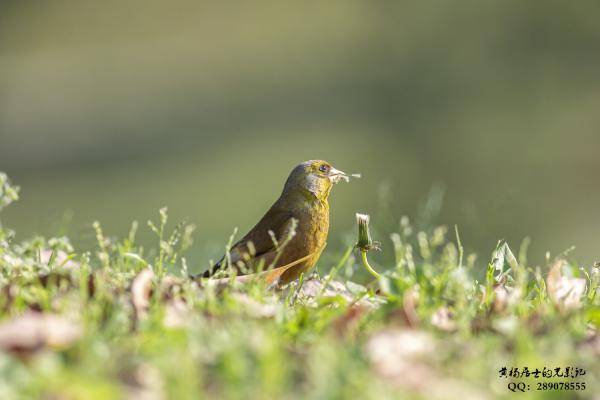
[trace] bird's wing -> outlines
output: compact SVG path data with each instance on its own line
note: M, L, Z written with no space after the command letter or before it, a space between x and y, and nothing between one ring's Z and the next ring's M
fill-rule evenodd
M277 251L278 245L285 241L293 227L293 216L290 212L282 210L278 207L278 203L275 203L271 208L261 219L243 238L233 245L229 252L229 261L226 255L215 265L204 273L203 277L209 277L224 266L230 262L234 267L239 261L247 263L253 261L264 260L264 266L268 267L273 260ZM273 233L273 237L269 234L269 230Z

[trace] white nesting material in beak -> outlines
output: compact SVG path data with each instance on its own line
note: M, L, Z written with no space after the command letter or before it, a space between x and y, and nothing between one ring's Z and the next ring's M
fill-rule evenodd
M347 174L342 171L336 169L332 167L329 172L329 180L334 184L339 182L342 180L349 182L349 178Z

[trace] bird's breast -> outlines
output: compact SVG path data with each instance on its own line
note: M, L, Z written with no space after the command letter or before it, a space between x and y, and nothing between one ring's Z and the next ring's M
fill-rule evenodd
M299 221L297 235L300 243L297 243L306 249L306 254L310 254L319 248L323 247L327 239L329 224L329 208L326 202L317 201L307 203L298 219Z
M329 224L329 207L326 201L318 201L308 202L294 212L294 217L298 220L298 224L295 236L286 248L283 265L302 258L311 255L308 259L288 270L280 277L281 283L284 284L296 279L303 273L311 269L317 262L323 249L327 239Z

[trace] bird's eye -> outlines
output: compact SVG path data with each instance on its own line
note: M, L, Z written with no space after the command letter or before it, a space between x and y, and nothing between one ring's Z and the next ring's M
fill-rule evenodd
M327 172L329 169L330 168L326 165L324 164L320 166L319 169L322 172Z

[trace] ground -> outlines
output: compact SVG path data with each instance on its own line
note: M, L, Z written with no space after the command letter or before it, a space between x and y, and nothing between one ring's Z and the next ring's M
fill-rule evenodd
M235 277L223 282L189 280L187 262L182 256L191 243L193 228L182 223L171 230L164 208L157 223L149 226L157 235L157 249L145 250L136 244L137 223L126 239L106 237L99 222L94 225L99 246L91 252L75 251L66 237L15 242L11 229L0 227L0 399L70 399L255 398L259 399L342 398L488 399L495 398L598 398L600 366L600 303L598 266L579 267L565 254L549 257L545 266L528 266L526 242L516 258L508 244L500 241L490 260L464 254L457 230L439 227L426 232L415 232L406 218L385 250L395 252L394 264L378 266L380 279L368 278L355 248L341 249L336 266L319 264L315 272L282 289L266 282L262 274L241 282ZM0 185L0 211L18 196L3 176Z

